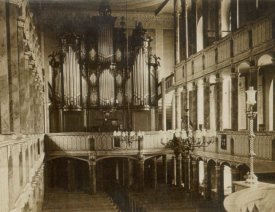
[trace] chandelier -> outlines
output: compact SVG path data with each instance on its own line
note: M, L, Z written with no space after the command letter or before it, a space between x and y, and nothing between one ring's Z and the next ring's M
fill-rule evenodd
M124 142L129 145L130 145L135 141L139 141L143 140L144 134L146 134L142 131L134 132L136 131L114 131L113 134L115 143L116 142Z
M176 130L174 134L173 139L169 141L166 145L167 148L173 149L176 155L181 153L189 155L191 151L195 150L193 149L195 148L206 147L215 142L217 135L215 130L209 129L210 130L203 129L199 129L195 131L191 131L193 130L189 128L186 130L184 129L180 130Z

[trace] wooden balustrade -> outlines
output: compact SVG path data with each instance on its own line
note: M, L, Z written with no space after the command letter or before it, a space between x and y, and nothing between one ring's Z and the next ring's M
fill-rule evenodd
M220 153L235 156L248 157L249 155L249 142L248 133L247 131L241 132L232 131L228 131L228 132L221 133L218 135L218 139L207 147L205 148L205 152L218 153ZM255 134L256 136L254 142L254 151L256 155L256 159L273 160L274 158L272 157L274 153L272 151L272 146L274 145L275 141L275 133L268 133L256 132Z
M228 35L221 40L213 43L214 44L191 56L186 60L181 62L175 69L176 76L175 80L176 84L184 83L193 79L201 77L206 73L203 69L207 70L207 73L213 72L217 71L212 67L210 71L209 67L222 65L225 61L229 61L230 58L234 60L235 62L243 60L244 58L239 56L240 54L247 53L248 60L252 53L256 55L258 54L257 50L252 52L251 53L251 48L259 48L262 44L262 48L270 48L269 44L268 42L273 40L272 34L273 28L272 21L273 17L269 16L260 19L247 25ZM184 71L186 75L181 72L183 71L182 67L185 67Z
M110 151L133 150L138 151L138 142L139 141L135 140L131 142L125 141L121 141L117 143L115 141L112 133L56 133L52 134L48 134L45 140L46 152L63 151ZM157 150L164 149L165 145L169 139L171 139L173 134L169 132L156 131L154 132L146 132L143 138L143 148L141 149L153 151Z
M243 31L238 32L233 35L233 54L236 55L237 55L246 51L249 49L249 33L248 29L244 28Z
M263 43L272 39L272 19L270 18L265 18L253 24L252 29L252 43L253 47L255 47Z

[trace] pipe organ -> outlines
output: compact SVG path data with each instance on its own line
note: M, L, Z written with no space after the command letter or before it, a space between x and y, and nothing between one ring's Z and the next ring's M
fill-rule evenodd
M150 42L153 40L143 28L141 23L137 24L131 35L127 38L124 19L121 17L121 27L115 28L116 17L111 16L111 9L107 6L99 8L99 15L92 18L89 29L92 29L83 34L77 35L70 33L65 34L60 40L61 48L51 55L50 66L50 70L52 77L50 84L51 99L52 107L56 107L63 110L97 110L116 108L116 110L126 108L142 110L157 106L156 93L158 63L151 54L151 49Z

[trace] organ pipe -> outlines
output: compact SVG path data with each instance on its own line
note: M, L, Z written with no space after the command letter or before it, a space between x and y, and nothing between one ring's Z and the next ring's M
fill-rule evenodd
M81 43L78 36L72 35L62 37L62 67L61 65L62 72L55 77L55 93L59 94L63 93L64 107L70 108L77 108L81 106L81 99L87 109L90 106L114 106L117 101L116 97L119 97L121 102L123 92L127 102L134 106L147 106L151 104L152 97L156 98L156 88L157 84L154 63L152 68L151 61L149 57L150 53L150 40L142 26L138 24L131 35L130 46L126 45L126 39L119 39L115 36L118 34L124 36L125 30L122 25L121 29L114 28L116 18L111 16L106 10L102 10L99 16L95 16L96 29L94 34L86 40L85 36L81 36ZM121 72L122 79L117 82L115 76ZM130 52L130 54L125 56L126 52ZM114 57L115 50L118 51ZM115 29L118 33L114 34ZM125 46L129 49L126 51ZM124 70L127 70L126 75Z

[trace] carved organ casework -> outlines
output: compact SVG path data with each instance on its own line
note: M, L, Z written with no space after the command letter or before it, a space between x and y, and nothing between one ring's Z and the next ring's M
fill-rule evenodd
M60 50L52 53L50 63L51 80L50 84L51 100L53 106L64 111L75 110L79 111L84 110L117 110L125 110L126 108L142 110L157 106L156 91L157 93L157 70L159 65L158 58L152 55L150 44L152 39L143 28L141 23L137 24L130 37L126 38L126 32L124 19L122 16L119 28L115 28L116 17L111 16L111 9L106 5L99 8L99 16L94 16L90 24L92 29L84 35L77 35L73 33L67 33L60 37L60 42L61 46Z

